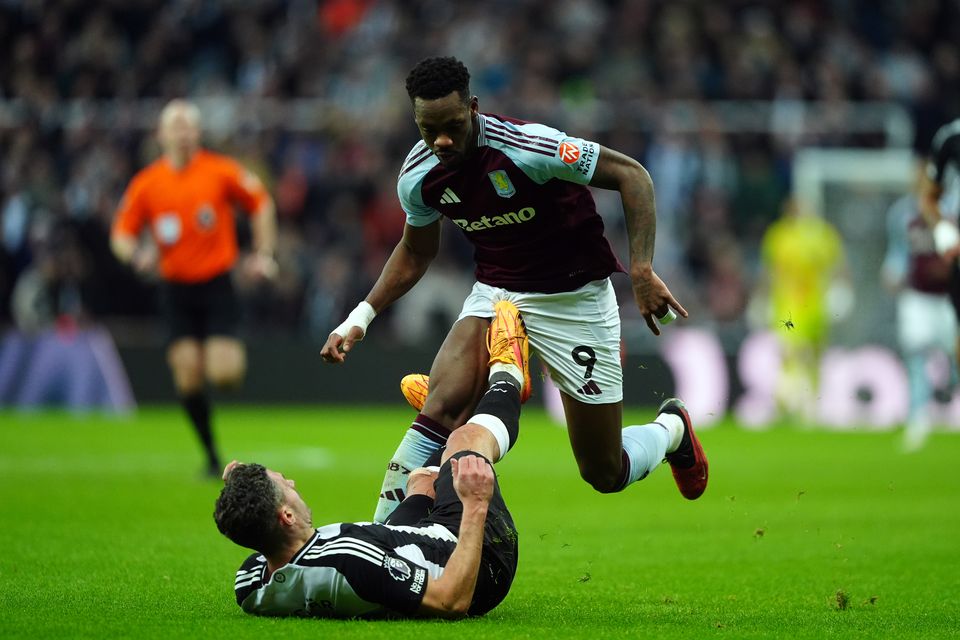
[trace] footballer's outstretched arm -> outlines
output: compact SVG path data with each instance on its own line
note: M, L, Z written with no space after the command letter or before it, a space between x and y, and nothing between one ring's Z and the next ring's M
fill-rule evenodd
M270 196L266 196L260 206L251 215L251 232L253 245L256 252L264 255L273 256L276 250L277 240L277 224L275 203Z
M344 353L350 349L354 343L364 337L367 325L373 317L406 293L420 280L439 251L441 221L437 221L422 227L405 224L403 236L388 259L378 279L364 301L350 316L347 320L331 333L321 351L321 356L325 362L338 363L344 362ZM353 317L364 306L365 312L358 320Z
M656 209L653 183L647 171L639 162L617 151L601 146L598 162L590 186L620 191L629 242L630 260L629 271L637 304L648 326L656 336L661 332L653 318L665 316L671 308L684 317L688 316L686 310L679 304L652 268L656 231Z
M132 266L137 273L145 274L156 270L158 255L155 243L151 242L140 243L141 230L148 225L147 210L142 194L145 188L143 177L135 177L128 187L117 210L111 229L110 240L111 251L122 264Z
M158 254L155 244L149 241L141 243L137 238L120 232L116 232L111 235L110 242L112 252L119 262L132 267L137 273L148 274L156 270L158 261Z
M420 280L439 251L441 222L438 220L423 227L416 227L409 224L405 224L402 238L388 259L378 279L365 299L378 313L401 297Z
M117 260L126 265L131 263L137 248L138 243L135 237L125 234L115 232L111 235L110 242L111 249Z

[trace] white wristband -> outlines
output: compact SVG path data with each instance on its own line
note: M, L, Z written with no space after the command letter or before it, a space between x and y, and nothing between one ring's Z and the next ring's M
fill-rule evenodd
M366 301L361 301L354 310L351 311L344 322L343 322L331 332L346 338L349 329L355 326L360 328L365 335L370 322L376 317L376 313L372 306Z
M657 319L661 325L666 325L677 319L677 315L673 310L668 308L667 313Z

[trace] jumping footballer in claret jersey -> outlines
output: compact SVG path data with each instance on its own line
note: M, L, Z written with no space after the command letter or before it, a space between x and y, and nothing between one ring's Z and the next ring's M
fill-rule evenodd
M419 465L469 416L485 386L483 338L494 299L511 300L522 312L531 344L561 391L570 440L582 477L600 492L616 492L649 474L666 456L682 494L692 500L702 495L707 483L707 461L682 402L666 401L652 424L623 427L619 309L609 277L613 272L628 272L639 311L653 333L659 335L659 324L687 314L652 268L656 223L653 184L642 165L621 153L543 125L480 112L478 98L470 95L468 70L456 58L440 57L422 60L408 75L406 85L421 138L401 165L397 191L406 216L403 236L366 299L331 333L320 354L326 362L343 363L346 353L363 337L372 318L418 282L439 250L441 218L458 226L474 246L477 281L433 363L426 402L389 464L375 518L381 521L402 496L403 475ZM603 235L603 224L587 185L620 192L630 247L629 269L624 269Z

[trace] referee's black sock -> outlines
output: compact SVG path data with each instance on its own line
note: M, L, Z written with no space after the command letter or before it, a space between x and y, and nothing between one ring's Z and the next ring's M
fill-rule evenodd
M222 467L214 445L211 423L211 411L209 398L205 392L201 391L180 397L181 404L187 413L207 456L210 472L218 472Z
M476 409L476 414L487 414L495 416L503 422L509 436L509 449L513 447L519 435L519 419L521 407L520 392L520 386L514 376L505 372L492 373L489 379L489 388L480 401Z

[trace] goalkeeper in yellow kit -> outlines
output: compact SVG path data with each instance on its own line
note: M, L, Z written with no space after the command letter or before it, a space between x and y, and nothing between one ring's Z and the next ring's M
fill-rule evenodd
M787 200L780 218L769 226L762 239L761 256L767 278L766 283L773 327L781 346L782 367L777 387L778 406L787 414L803 420L813 420L819 384L819 361L827 342L831 314L842 316L850 309L849 288L843 305L828 304L832 287L837 281L837 276L844 271L845 260L841 237L835 228L823 218L803 210L792 200Z

